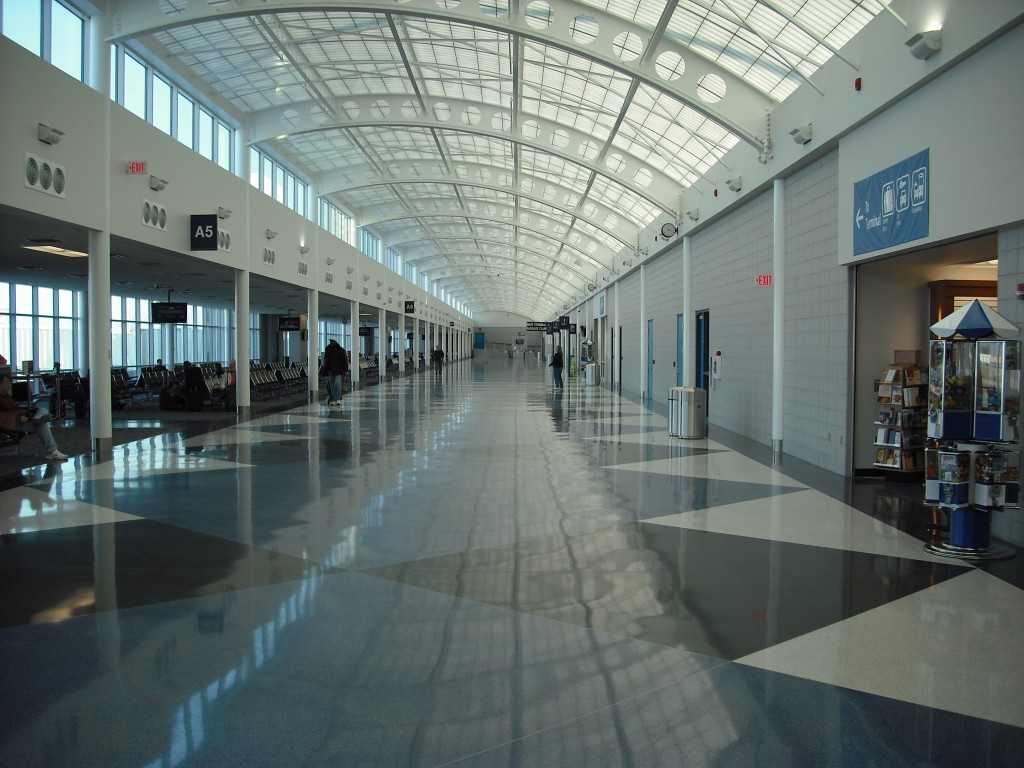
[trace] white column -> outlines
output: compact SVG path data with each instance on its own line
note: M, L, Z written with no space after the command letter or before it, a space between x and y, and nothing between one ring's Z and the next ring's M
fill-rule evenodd
M90 410L91 439L93 451L101 459L109 458L112 452L111 357L111 339L110 238L109 231L89 231L89 288L88 321L90 332L89 368ZM98 189L109 190L108 179L96 183ZM109 201L109 195L103 197Z
M76 335L77 337L76 368L82 378L88 378L90 348L92 346L89 339L89 323L82 318L88 318L89 304L87 291L77 291L75 295L74 316L79 319Z
M389 332L387 327L386 310L382 308L378 310L378 338L377 342L378 374L378 383L384 381L386 368L386 356L388 351L386 348L386 342L389 337Z
M351 358L350 363L350 375L353 392L357 389L360 381L359 352L360 339L358 335L359 331L359 305L357 300L349 300L349 312L351 335L351 342L349 352Z
M241 419L248 419L251 407L251 388L250 365L251 354L249 320L250 308L249 296L250 290L250 276L248 270L240 270L235 272L236 354L235 366L236 398L236 412Z
M102 150L104 158L100 178L93 179L94 191L100 196L102 207L102 230L88 233L89 254L88 259L88 329L89 336L88 365L90 396L90 425L92 448L98 458L106 459L112 456L111 339L110 190L111 151L110 147L111 103L108 98L103 100L103 135ZM94 86L109 97L110 62L107 46L101 44L100 51L90 59ZM91 32L95 40L99 30Z
M306 371L310 403L316 403L318 398L319 379L318 374L319 367L318 363L319 345L319 316L318 293L316 288L307 290L307 335L306 354L307 360Z
M695 319L692 307L691 274L692 259L691 244L691 236L683 236L683 259L682 266L683 276L682 314L684 318L683 325L683 353L682 357L683 373L682 381L684 386L697 387L694 354L695 337L694 333Z
M653 400L653 383L647 380L650 367L648 356L646 297L646 265L641 263L640 268L640 357L642 361L641 378L641 398L649 401Z
M783 450L784 414L784 366L785 272L785 180L778 179L774 181L773 220L774 231L773 244L773 385L772 412L772 440L773 454L780 456Z

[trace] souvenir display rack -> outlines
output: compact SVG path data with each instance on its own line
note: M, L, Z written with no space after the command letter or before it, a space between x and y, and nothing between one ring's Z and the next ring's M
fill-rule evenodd
M925 451L925 501L949 513L949 538L928 543L924 549L933 554L970 560L988 560L1014 557L1014 549L990 543L991 514L1019 501L1020 455L1009 447L1019 441L1018 423L1020 396L1020 342L989 338L930 341L929 353L927 436L933 440Z
M925 405L926 372L918 363L920 353L916 351L897 351L894 356L894 362L881 373L878 389L878 413L874 425L876 430L874 443L876 451L874 466L894 472L921 472L924 464L924 442L927 412Z

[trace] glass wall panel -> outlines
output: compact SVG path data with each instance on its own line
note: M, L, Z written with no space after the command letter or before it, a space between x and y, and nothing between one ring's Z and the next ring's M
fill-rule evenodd
M208 159L213 160L214 120L213 116L205 110L200 107L198 118L198 142L196 149L200 154Z
M166 80L155 74L152 81L153 99L153 125L168 135L172 134L172 87Z
M3 34L38 56L41 56L42 34L42 9L38 0L6 0L3 4Z
M182 143L191 148L194 148L194 102L186 96L179 92L177 98L177 115L176 138Z
M83 73L83 53L84 25L82 19L60 3L53 2L51 9L51 63L66 73L81 81Z
M218 121L217 126L217 162L220 167L230 171L233 165L231 133L230 129L223 123Z
M147 76L147 69L142 63L127 53L124 57L124 92L122 102L124 107L141 118L146 119L147 90L146 86Z

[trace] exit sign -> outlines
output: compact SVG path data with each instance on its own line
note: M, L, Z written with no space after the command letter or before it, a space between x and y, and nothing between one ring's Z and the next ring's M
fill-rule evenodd
M761 287L771 287L773 284L773 278L772 274L762 274L757 276L757 285Z
M127 166L127 172L130 174L146 174L146 161L130 161Z

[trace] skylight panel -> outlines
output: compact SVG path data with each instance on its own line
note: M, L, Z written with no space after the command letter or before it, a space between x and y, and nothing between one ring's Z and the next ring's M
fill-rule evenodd
M591 192L590 198L612 209L625 214L632 220L640 223L641 227L645 226L664 212L664 209L654 205L617 182L606 177L598 176L595 180Z

